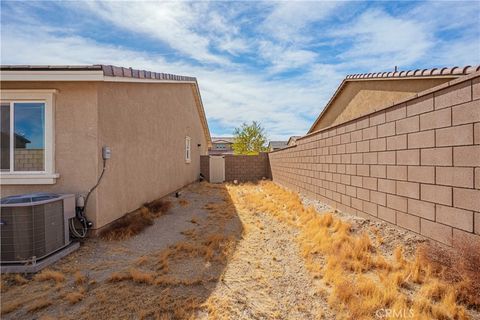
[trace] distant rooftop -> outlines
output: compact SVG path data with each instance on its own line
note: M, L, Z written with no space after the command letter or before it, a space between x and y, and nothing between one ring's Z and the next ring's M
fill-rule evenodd
M269 148L283 148L287 146L287 141L270 141L268 145Z
M212 137L212 143L223 142L233 143L234 141L234 137Z
M302 136L292 136L288 139L287 144L288 145L290 145L295 143L297 139L301 137Z

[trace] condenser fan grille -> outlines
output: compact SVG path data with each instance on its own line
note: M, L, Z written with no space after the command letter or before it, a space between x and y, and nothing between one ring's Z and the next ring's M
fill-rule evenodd
M1 258L2 262L19 262L30 261L41 258L61 248L65 245L65 230L63 200L58 198L56 201L35 205L10 206L1 208L0 216L1 224Z

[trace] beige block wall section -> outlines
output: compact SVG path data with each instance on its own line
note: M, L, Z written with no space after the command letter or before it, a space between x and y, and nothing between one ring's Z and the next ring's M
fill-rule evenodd
M480 241L480 74L478 73L442 85L423 93L418 97L354 120L322 130L297 140L297 146L274 152L269 154L272 176L274 181L307 196L327 203L340 210L369 218L380 219L449 245L462 236L470 236Z
M137 208L146 202L156 199L176 190L198 179L200 172L200 155L207 154L207 143L196 107L195 98L191 84L112 83L99 83L98 99L99 103L98 116L99 138L97 147L100 155L103 144L111 147L112 157L107 163L107 171L98 191L98 213L97 227L102 226ZM185 138L188 134L191 138L191 163L185 163ZM101 167L101 158L99 159L99 170Z
M43 149L22 149L18 148L20 149L15 149L15 156L14 154L15 163L14 164L15 170L26 171L41 171L45 169L44 162L45 157Z
M2 89L57 89L59 93L55 94L55 169L60 175L55 184L47 185L0 185L1 197L17 194L37 192L82 193L86 191L95 183L98 172L97 141L97 84L89 82L1 82ZM89 201L89 218L95 220L96 204L96 199L94 194Z

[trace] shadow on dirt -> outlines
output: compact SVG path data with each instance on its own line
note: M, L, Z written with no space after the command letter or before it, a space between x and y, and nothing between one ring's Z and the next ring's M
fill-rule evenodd
M57 282L30 280L25 283L12 285L6 289L4 285L6 279L2 279L2 318L18 319L23 318L106 319L187 319L206 316L206 302L222 276L238 242L242 238L243 227L225 186L206 183L195 183L183 189L181 198L168 197L173 206L167 214L156 219L154 225L146 229L131 241L144 241L147 249L142 252L124 251L104 256L115 256L117 260L109 260L102 277L95 274L96 267L90 258L84 257L80 253L52 268L62 270L66 280ZM129 247L129 240L105 244L104 240L92 240L92 244L87 244L90 253L98 247L106 246L112 250ZM166 245L154 242L164 239L157 231L166 229L176 237ZM43 299L48 302L38 308L33 307L34 300ZM79 280L79 274L90 275ZM155 229L157 224L165 229ZM13 309L5 314L4 309Z

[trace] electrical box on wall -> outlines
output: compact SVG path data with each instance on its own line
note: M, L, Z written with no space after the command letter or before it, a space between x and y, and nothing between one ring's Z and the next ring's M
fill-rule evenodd
M111 151L110 147L106 146L103 146L102 149L102 156L104 160L110 159L111 157Z

